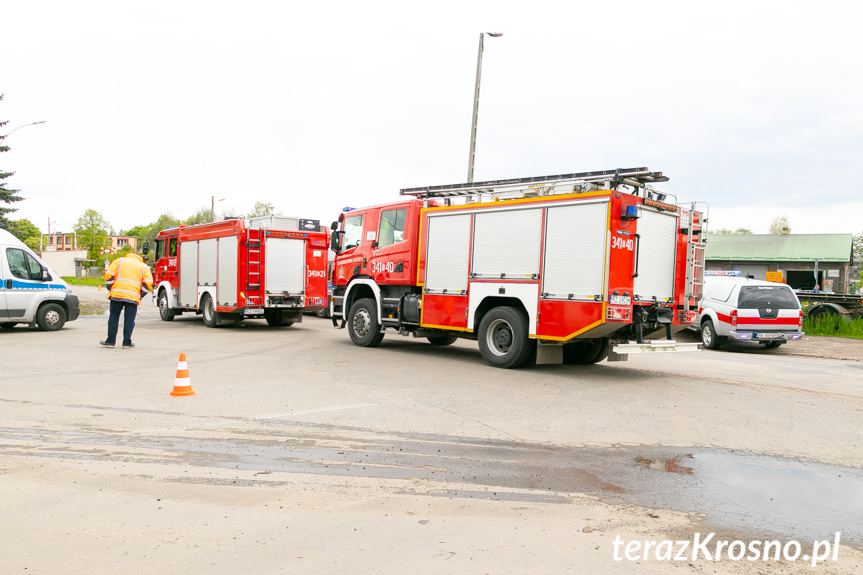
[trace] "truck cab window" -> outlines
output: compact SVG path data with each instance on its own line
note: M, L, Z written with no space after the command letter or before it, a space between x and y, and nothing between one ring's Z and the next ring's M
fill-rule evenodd
M157 261L163 257L164 257L164 240L156 240L155 252L154 261Z
M177 255L177 237L173 237L169 239L169 248L168 255L172 257Z
M343 243L343 249L346 250L359 246L362 240L363 222L363 216L361 215L344 218L343 227L345 233Z
M35 259L24 251L19 249L7 248L7 258L11 274L15 277L23 279L34 280L41 280L41 267Z
M378 235L380 248L385 247L404 240L404 230L405 226L406 208L401 209L382 211L380 221L380 230Z

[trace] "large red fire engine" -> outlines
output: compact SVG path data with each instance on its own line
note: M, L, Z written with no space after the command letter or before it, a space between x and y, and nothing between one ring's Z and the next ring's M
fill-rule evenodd
M701 212L670 203L652 186L669 178L645 168L631 169L406 189L400 194L413 197L393 204L346 211L333 224L332 247L336 253L331 310L335 327L347 326L352 341L359 346L377 346L387 332L426 338L434 345L449 345L459 337L477 340L483 357L492 366L516 368L535 356L537 363L594 363L608 357L610 361L624 361L628 353L697 350L699 344L674 342L671 336L695 321L703 274L703 218Z
M327 273L329 232L315 220L271 216L252 220L232 219L218 222L170 228L159 232L155 242L154 299L163 321L171 321L177 315L190 310L202 315L205 326L213 327L245 318L263 318L272 326L285 326L302 321L303 311L321 311L327 304Z

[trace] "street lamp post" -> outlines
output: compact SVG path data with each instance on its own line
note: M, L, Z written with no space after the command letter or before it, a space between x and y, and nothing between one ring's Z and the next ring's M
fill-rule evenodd
M504 34L500 32L482 32L479 37L479 42L476 79L471 130L471 135L469 157L468 175L467 182L473 183L474 162L476 138L477 122L479 99L482 59L484 43L484 35L487 34L492 37L500 37Z
M0 138L0 144L2 144L11 134L20 129L26 127L45 123L45 121L39 121L26 124L22 125L15 128L11 131Z
M214 196L211 196L211 222L215 221L214 209L216 201ZM225 198L221 198L217 201L220 202L225 200Z

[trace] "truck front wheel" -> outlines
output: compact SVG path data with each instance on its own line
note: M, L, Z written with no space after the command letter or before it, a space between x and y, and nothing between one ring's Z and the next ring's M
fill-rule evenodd
M480 323L478 342L483 359L491 366L505 368L516 368L521 366L530 358L537 342L528 338L527 319L521 311L511 307L496 307L484 315Z
M610 346L610 342L609 338L595 338L591 339L577 340L563 346L563 364L581 364L583 365L597 363L608 357Z
M159 297L158 301L159 305L159 311L161 320L169 322L173 320L176 314L170 308L166 292L162 289L159 293Z
M64 308L58 304L54 303L50 303L42 306L38 311L36 315L36 322L39 328L44 331L55 331L61 329L65 323L67 318Z
M427 338L430 344L437 346L447 346L452 344L458 339L457 336L429 336Z
M377 308L374 300L369 298L364 298L358 300L353 304L349 313L348 324L348 329L351 340L355 345L365 347L375 347L381 342L384 336L377 318Z

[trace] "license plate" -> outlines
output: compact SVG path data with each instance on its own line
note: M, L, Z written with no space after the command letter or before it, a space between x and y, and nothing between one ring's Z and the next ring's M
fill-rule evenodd
M246 310L245 308L245 314L248 315L262 315L264 314L264 310L260 308L255 308L251 309L247 308Z
M755 337L759 339L778 339L783 337L780 333L772 332L760 332L755 334Z
M631 300L630 296L614 295L610 295L610 304L615 305L631 305Z

